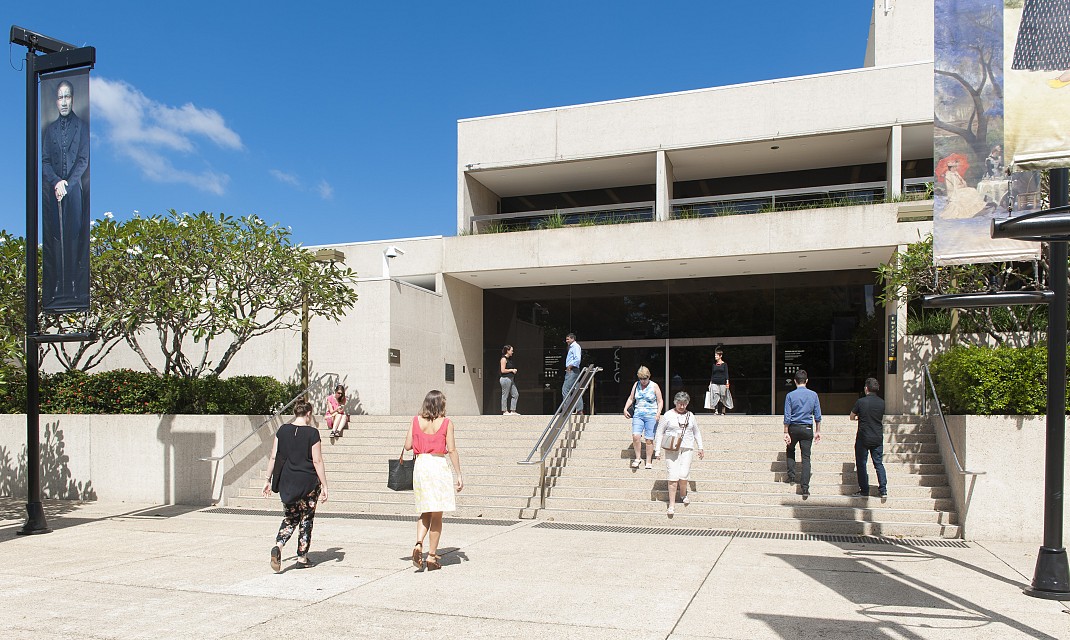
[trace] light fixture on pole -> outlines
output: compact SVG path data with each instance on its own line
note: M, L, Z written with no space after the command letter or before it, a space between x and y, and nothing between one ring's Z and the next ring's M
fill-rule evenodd
M309 330L309 310L307 289L303 285L302 290L301 342L301 374L302 394L306 396L310 384L309 377L309 346L308 342ZM344 253L337 249L324 248L316 251L313 258L314 262L327 264L344 263L345 259Z

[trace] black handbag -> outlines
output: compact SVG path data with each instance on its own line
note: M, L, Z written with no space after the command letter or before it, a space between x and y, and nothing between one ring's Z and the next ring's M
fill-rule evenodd
M401 455L398 459L390 459L387 486L390 489L396 491L404 491L413 490L413 481L414 459L404 460L404 450Z

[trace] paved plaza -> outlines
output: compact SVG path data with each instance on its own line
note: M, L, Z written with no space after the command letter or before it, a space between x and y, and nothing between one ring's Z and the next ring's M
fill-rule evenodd
M863 542L845 537L562 524L536 521L447 521L443 535L444 568L430 573L415 571L409 560L414 523L389 516L321 516L316 522L311 557L318 565L305 571L293 569L295 539L288 545L281 575L271 572L268 553L281 516L228 510L117 504L48 502L51 535L15 536L23 520L23 502L6 498L0 501L0 547L3 551L0 624L6 638L281 638L647 638L651 639L950 638L1070 638L1070 604L1031 598L1021 594L1032 575L1037 545L932 540Z

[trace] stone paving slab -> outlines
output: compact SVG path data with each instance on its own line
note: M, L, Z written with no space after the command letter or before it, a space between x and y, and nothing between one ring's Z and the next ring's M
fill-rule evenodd
M14 536L22 521L20 504L0 498L0 580L3 584L0 626L9 638L220 638L250 640L285 637L348 638L624 638L690 640L832 638L985 638L1070 638L1070 605L1022 595L1032 575L1038 545L936 541L917 545L746 536L729 531L700 536L679 528L633 528L628 532L539 527L529 520L506 526L446 522L442 541L445 567L436 573L415 570L408 559L416 525L411 521L318 517L310 556L318 565L308 570L292 568L294 541L288 546L282 574L271 572L267 555L282 516L217 513L188 507L59 503L45 505L54 533L28 537Z

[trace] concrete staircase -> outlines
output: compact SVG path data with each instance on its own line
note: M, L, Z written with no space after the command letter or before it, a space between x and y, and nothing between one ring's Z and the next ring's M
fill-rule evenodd
M548 421L548 416L458 416L456 437L467 487L458 497L457 517L536 518L556 521L917 537L959 537L957 519L934 433L925 418L904 416L886 417L885 463L889 478L889 498L851 498L857 489L853 450L855 425L844 416L827 416L822 426L822 442L814 446L811 497L803 501L798 487L785 484L786 464L779 416L718 416L699 414L707 457L692 464L690 482L692 501L688 506L678 504L673 519L666 517L667 489L663 465L656 461L653 470L631 469L630 426L618 415L580 417L571 433L563 440L549 462L550 487L545 509L538 509L538 466L518 466L517 461L525 457ZM411 417L355 417L344 437L331 444L323 430L325 459L332 494L323 511L413 515L412 493L386 489L387 460L398 455ZM279 499L261 497L262 471L227 506L277 510ZM872 490L876 494L876 479L870 466Z
M521 466L516 461L525 458L549 420L548 416L466 416L453 419L457 422L456 438L466 487L457 497L458 510L451 515L455 517L480 517L496 519L535 518L538 501L538 466ZM396 492L386 487L388 460L399 456L412 417L380 416L354 416L343 436L331 443L326 426L321 429L322 445L330 494L321 511L337 513L353 512L415 515L412 492ZM240 508L279 509L278 497L263 498L260 492L264 482L263 470L226 505Z
M856 425L845 416L826 416L822 426L822 442L813 446L811 496L803 501L799 486L787 485L782 423L778 416L718 416L699 414L706 455L705 460L694 459L690 473L691 505L677 505L672 524L690 527L894 536L959 537L959 529L950 491L935 436L925 418L893 416L885 419L886 442L884 459L889 479L889 498L850 498L857 491L853 447ZM563 468L556 473L541 519L645 525L664 525L671 521L665 514L668 496L663 465L656 461L652 470L630 468L631 451L629 427L617 416L591 416L573 435L576 445ZM870 465L871 492L876 496L876 478Z

